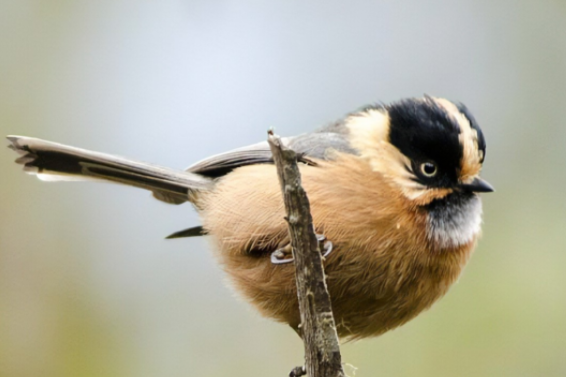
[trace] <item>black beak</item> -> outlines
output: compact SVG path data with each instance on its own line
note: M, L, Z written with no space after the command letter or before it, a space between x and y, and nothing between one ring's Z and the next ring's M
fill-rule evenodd
M483 193L491 192L495 191L493 187L487 182L479 178L475 178L471 183L467 184L461 184L458 186L461 190L471 192L485 192Z

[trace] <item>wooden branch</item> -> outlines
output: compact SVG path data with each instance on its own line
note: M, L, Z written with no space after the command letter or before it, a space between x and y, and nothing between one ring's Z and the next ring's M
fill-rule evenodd
M277 170L283 194L295 266L298 298L301 317L301 331L305 349L305 369L309 377L344 377L338 338L329 295L326 284L319 242L315 234L309 203L306 193L301 185L301 180L295 152L284 147L280 138L269 130L268 140ZM291 374L300 375L296 367Z

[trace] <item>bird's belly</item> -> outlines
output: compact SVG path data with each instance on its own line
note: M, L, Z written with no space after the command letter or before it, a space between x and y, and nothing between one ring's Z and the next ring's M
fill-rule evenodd
M399 198L389 192L387 187L377 180L360 186L359 181L368 174L363 170L357 178L350 166L347 171L335 172L339 165L326 170L306 167L302 168L303 184L309 196L316 231L325 235L336 246L325 262L328 286L340 336L357 338L378 335L411 319L443 295L458 276L472 247L473 242L445 251L436 250L426 236L426 215L405 209ZM230 173L203 202L203 224L217 243L217 256L231 280L236 291L255 306L262 314L297 328L300 322L293 264L273 265L268 255L282 243L288 242L288 234L281 194L274 167L270 165L255 165ZM336 181L336 177L350 177L347 181Z

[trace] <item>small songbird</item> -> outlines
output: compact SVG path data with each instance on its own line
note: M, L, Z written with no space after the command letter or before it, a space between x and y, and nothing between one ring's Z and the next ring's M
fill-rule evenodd
M283 139L284 144L298 153L303 185L309 197L315 230L326 239L324 265L339 336L345 340L379 335L407 322L442 297L459 276L470 257L480 234L482 207L478 193L494 191L492 187L479 177L486 150L484 137L475 119L464 105L443 99L426 96L402 100L386 105L370 105L314 132ZM191 166L185 171L174 170L115 156L84 150L29 137L9 136L10 147L21 155L16 161L24 166L24 170L46 180L76 180L89 179L113 181L150 190L157 199L174 204L191 202L200 215L203 224L172 234L169 238L211 235L216 245L216 257L225 270L236 290L266 316L285 323L298 330L300 319L292 260L284 207L277 175L268 144L264 142L210 157Z

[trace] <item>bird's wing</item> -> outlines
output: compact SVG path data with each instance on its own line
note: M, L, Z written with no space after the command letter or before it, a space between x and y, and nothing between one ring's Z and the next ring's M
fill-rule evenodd
M192 165L187 170L188 172L195 173L214 178L222 176L234 169L242 166L263 163L273 163L272 155L267 141L211 156ZM283 144L297 153L299 161L308 164L315 164L313 159L326 160L332 159L332 155L331 151L337 151L346 153L357 154L356 150L350 146L348 139L346 134L333 132L317 132L286 138L282 138Z

